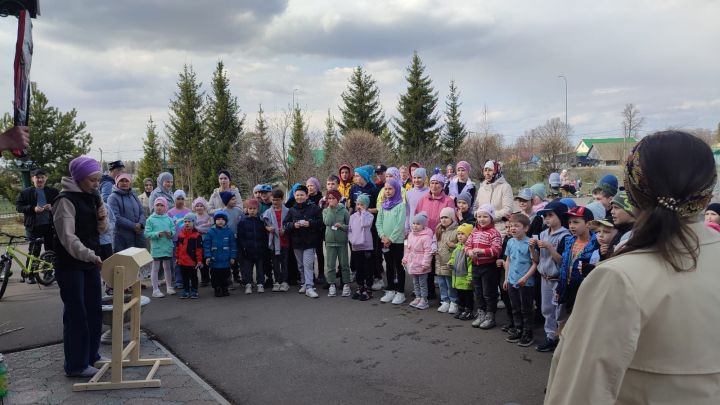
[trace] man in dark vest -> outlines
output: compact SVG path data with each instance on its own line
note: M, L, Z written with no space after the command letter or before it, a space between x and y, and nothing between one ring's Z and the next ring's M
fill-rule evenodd
M51 208L53 201L59 193L57 189L50 187L46 187L47 177L46 170L39 168L31 172L33 186L27 188L18 195L16 202L16 210L24 215L24 224L27 238L32 240L39 238L43 238L43 243L35 243L31 243L30 248L30 253L37 257L40 255L43 244L46 250L52 250L53 230ZM29 284L35 283L34 277L30 277L25 281Z

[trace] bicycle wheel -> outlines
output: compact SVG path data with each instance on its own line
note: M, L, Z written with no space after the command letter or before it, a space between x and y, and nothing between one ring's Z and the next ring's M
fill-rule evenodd
M33 273L37 282L44 286L48 286L52 284L55 280L54 262L55 258L55 253L52 251L46 251L41 254L39 258L41 262L38 262L39 269Z
M10 270L12 263L10 260L7 260L0 263L1 266L0 271L0 298L1 300L6 290L7 285L9 281L10 275Z

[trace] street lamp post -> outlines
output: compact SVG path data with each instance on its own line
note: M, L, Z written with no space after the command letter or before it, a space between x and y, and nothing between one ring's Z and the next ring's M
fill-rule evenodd
M565 88L565 131L566 137L568 134L568 109L567 84L567 80L566 76L562 75L559 75L558 78L562 78L564 80Z
M294 88L292 94L292 107L294 110L295 106L295 93L300 90L298 88Z

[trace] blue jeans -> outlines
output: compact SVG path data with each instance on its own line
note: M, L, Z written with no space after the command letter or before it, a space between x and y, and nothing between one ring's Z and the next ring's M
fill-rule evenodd
M452 288L452 276L439 276L439 275L435 277L437 278L440 291L440 302L450 302L457 303L458 299L457 292L456 290Z
M55 273L64 307L63 312L63 340L65 360L64 365L65 372L68 374L81 371L92 365L100 358L99 349L102 324L101 293L101 283L100 272L98 268L86 270L70 270L62 268L58 268Z

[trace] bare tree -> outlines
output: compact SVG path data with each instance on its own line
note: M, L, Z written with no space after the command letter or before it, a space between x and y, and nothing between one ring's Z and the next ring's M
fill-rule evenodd
M383 141L368 131L359 129L352 129L346 133L340 142L338 157L340 161L353 167L369 164L375 165L379 163L385 163L389 157L388 147L383 142Z
M272 120L270 125L274 142L273 155L273 159L277 162L281 177L285 182L288 191L290 188L289 180L290 176L290 164L288 159L290 146L290 131L292 124L292 111L288 110L283 110L280 115L280 116Z
M569 136L571 129L566 127L565 123L561 119L556 117L549 120L543 125L536 128L531 131L532 136L536 137L538 141L538 150L544 167L551 171L558 171L563 161L563 156L571 152L572 148Z
M487 160L502 160L503 156L503 135L486 133L487 134L470 133L464 142L458 153L458 160L465 160L474 168L481 169Z
M630 138L638 136L638 132L644 124L645 118L640 116L640 112L634 104L630 103L625 105L625 107L622 113L623 121L622 120L623 134L624 138Z

